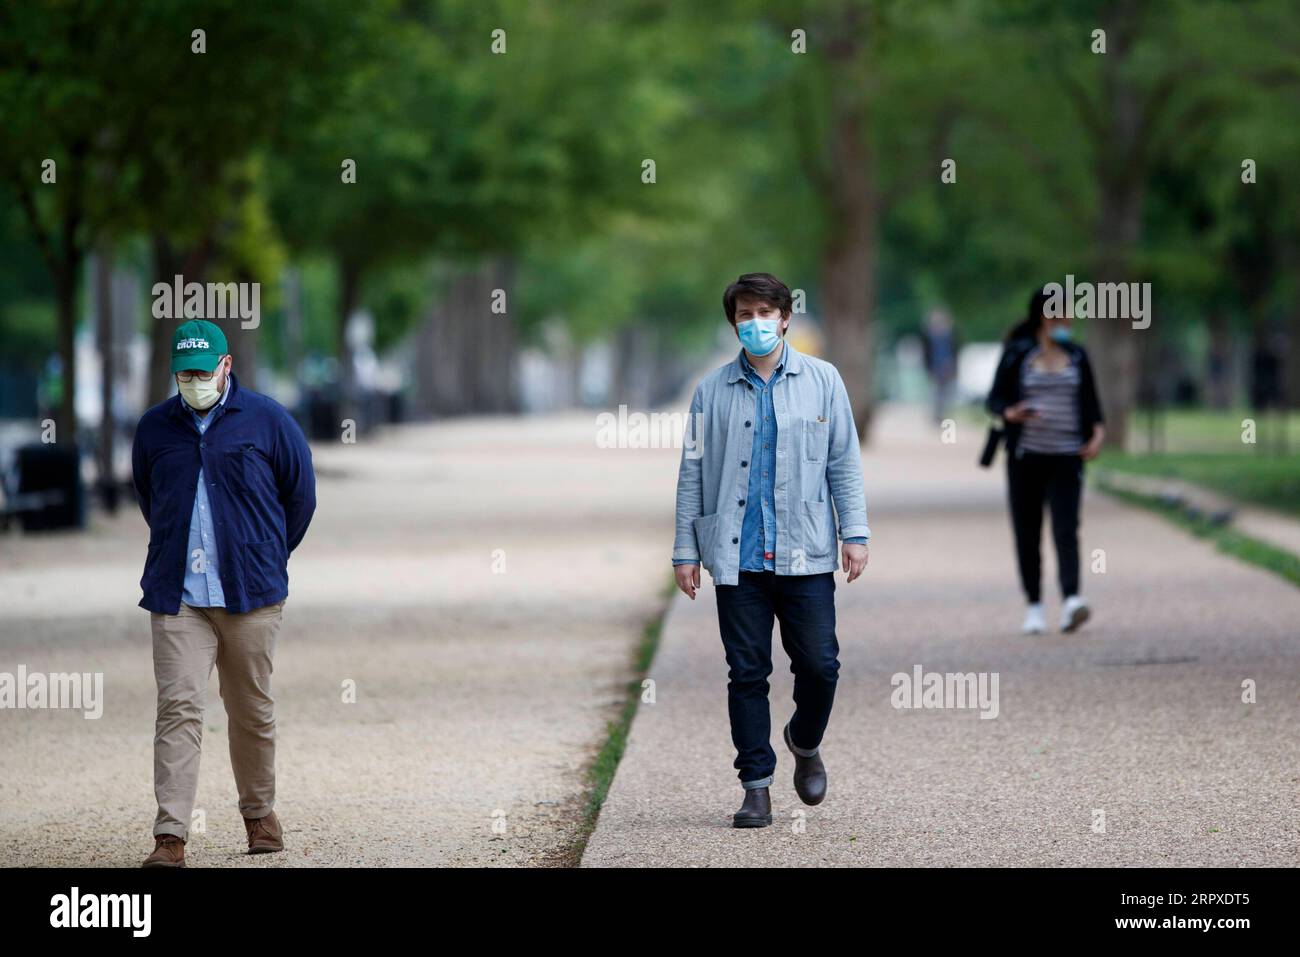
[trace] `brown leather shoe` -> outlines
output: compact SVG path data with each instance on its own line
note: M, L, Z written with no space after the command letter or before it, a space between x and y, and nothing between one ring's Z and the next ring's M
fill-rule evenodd
M184 846L185 842L179 837L168 834L155 835L156 845L154 850L145 860L142 866L146 868L181 868L185 867Z
M284 850L282 829L273 811L261 818L252 819L244 818L248 838L249 854L255 854L277 852Z

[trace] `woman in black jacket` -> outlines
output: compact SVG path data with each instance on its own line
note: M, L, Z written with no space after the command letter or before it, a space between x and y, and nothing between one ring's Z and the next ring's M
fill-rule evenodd
M1040 290L1030 300L1027 319L1009 333L986 406L989 412L1004 419L1008 467L1008 491L1021 580L1028 606L1022 630L1027 634L1038 634L1046 630L1040 592L1041 567L1040 544L1044 503L1050 508L1063 603L1060 624L1062 631L1072 632L1087 620L1091 611L1079 593L1078 523L1083 480L1083 462L1096 457L1104 438L1103 417L1087 352L1070 339L1070 318L1053 318L1044 314L1048 296Z

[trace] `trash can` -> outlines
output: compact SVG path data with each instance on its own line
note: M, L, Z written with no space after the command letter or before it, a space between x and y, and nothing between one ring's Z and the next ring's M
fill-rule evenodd
M41 531L84 527L85 522L84 491L78 450L53 444L32 443L19 448L16 453L15 468L17 473L16 494L9 503L12 510L17 512L24 531Z

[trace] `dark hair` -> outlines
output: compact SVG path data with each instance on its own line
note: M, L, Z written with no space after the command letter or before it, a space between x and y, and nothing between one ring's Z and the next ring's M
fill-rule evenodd
M1018 338L1036 338L1043 319L1046 304L1052 297L1044 291L1046 287L1037 287L1029 300L1026 317L1009 331L1005 338L1006 343Z
M723 298L724 311L729 322L734 326L737 297L746 296L760 300L779 310L784 317L791 312L793 303L791 291L783 282L769 273L748 273L741 276L726 288Z

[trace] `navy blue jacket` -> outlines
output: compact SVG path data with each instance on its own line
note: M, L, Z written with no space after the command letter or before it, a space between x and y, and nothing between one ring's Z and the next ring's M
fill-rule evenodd
M190 524L201 466L206 480L221 563L220 575L227 613L242 613L281 601L288 596L287 557L302 540L315 509L315 480L309 447L299 426L285 409L269 397L241 388L234 373L224 406L208 414L217 416L201 436L179 394L147 410L138 424L132 449L133 479L142 512L151 530L141 587L144 591L140 606L153 612L177 614L181 603Z

